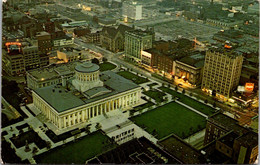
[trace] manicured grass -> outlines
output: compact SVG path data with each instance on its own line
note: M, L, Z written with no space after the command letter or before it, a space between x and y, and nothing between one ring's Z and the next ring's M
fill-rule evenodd
M70 142L70 143L60 147L54 149L42 154L36 156L35 159L37 163L44 164L73 164L71 163L78 164L85 164L86 160L87 160L99 154L108 150L116 146L108 142L109 138L101 133L102 132L96 132L94 133L89 135L75 142Z
M205 114L206 115L212 115L216 111L215 109L200 102L189 97L177 92L166 87L160 87L159 89L170 94L179 98L180 98L179 102L180 101L189 106Z
M113 64L109 62L105 62L99 65L100 67L100 71L103 72L101 71L111 70L116 68L116 65Z
M126 71L120 71L122 72L118 72L117 74L123 77L132 81L137 84L140 84L148 82L149 80L145 78L138 76L130 72Z
M157 108L135 117L131 118L131 120L135 122L138 125L142 127L146 127L146 131L147 131L152 134L153 130L155 129L157 133L157 138L160 139L173 133L178 136L182 138L185 138L202 129L205 128L206 124L206 120L205 118L190 110L186 108L175 102L172 102Z
M164 101L163 96L167 95L166 94L154 89L151 90L143 92L144 94L152 98L157 102L163 102Z

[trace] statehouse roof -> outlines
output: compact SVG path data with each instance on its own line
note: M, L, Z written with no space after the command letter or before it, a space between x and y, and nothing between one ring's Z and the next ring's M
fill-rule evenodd
M111 71L105 71L100 74L100 80L104 82L104 86L99 88L95 93L96 88L93 88L87 91L82 94L73 87L70 83L74 78L71 79L67 81L67 85L64 86L60 85L54 85L36 89L33 91L44 100L59 113L64 112L73 108L75 108L83 105L92 103L96 101L111 97L111 96L116 95L123 92L137 88L142 88L131 81L124 78ZM100 92L104 92L101 95Z

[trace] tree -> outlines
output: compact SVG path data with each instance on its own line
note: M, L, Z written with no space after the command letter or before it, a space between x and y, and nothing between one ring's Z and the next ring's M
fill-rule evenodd
M130 110L129 112L129 116L132 117L134 114L134 110Z
M192 136L193 132L193 127L190 127L190 133Z
M186 137L185 136L185 133L183 131L182 133L182 138Z
M201 125L198 125L198 130L201 130L202 129Z
M33 147L32 153L35 155L38 151L39 150L35 147Z
M97 123L95 127L97 129L95 130L100 130L102 127L100 123Z
M25 133L24 132L22 128L20 131L19 129L19 134Z
M207 98L204 102L205 102L206 105L208 102Z
M212 96L215 97L216 95L216 90L213 90L212 92Z
M95 58L91 60L91 62L98 65L99 64L99 60L96 58Z
M51 143L52 142L48 141L46 143L46 148L49 150L51 147Z
M89 125L85 128L85 131L88 135L90 132L90 126Z
M109 60L105 57L103 57L103 62L107 62Z
M175 91L178 91L178 86L175 86Z
M157 133L156 129L153 129L152 134L154 137Z

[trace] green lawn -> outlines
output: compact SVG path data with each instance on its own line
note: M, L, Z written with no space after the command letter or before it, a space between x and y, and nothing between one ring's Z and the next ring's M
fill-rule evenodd
M100 67L100 71L103 72L101 71L111 70L116 68L116 65L113 64L109 62L105 62L99 65Z
M148 79L138 76L130 72L126 71L120 71L122 72L118 72L117 74L125 78L133 81L134 83L139 84L145 83L149 81Z
M56 148L53 149L48 152L38 155L35 158L36 162L42 164L70 164L74 163L75 164L85 164L86 160L87 160L101 153L106 151L110 148L112 148L116 145L108 144L107 140L109 139L109 138L101 133L102 132L96 132L94 133L89 135L75 142L72 142L63 146ZM105 146L110 146L108 147L103 147Z
M131 120L135 122L138 125L142 127L146 127L146 131L150 133L152 133L154 129L155 129L158 135L157 138L160 139L173 133L178 136L182 138L185 138L198 131L206 127L206 120L205 118L190 110L186 108L175 102L172 102L157 108L135 117L131 118Z
M163 102L164 101L163 96L167 95L166 94L154 89L151 90L143 92L144 94L152 98L157 102Z
M180 98L179 102L180 101L189 106L205 114L206 115L212 115L216 111L215 109L200 102L189 97L177 92L166 87L159 87L159 89L170 94L179 98Z

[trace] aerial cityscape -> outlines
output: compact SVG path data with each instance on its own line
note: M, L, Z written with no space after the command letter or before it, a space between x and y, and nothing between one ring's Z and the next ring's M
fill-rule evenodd
M2 83L1 112L1 163L8 164L102 164L106 163L117 164L258 164L259 57L259 0L253 0L4 0L2 4Z

